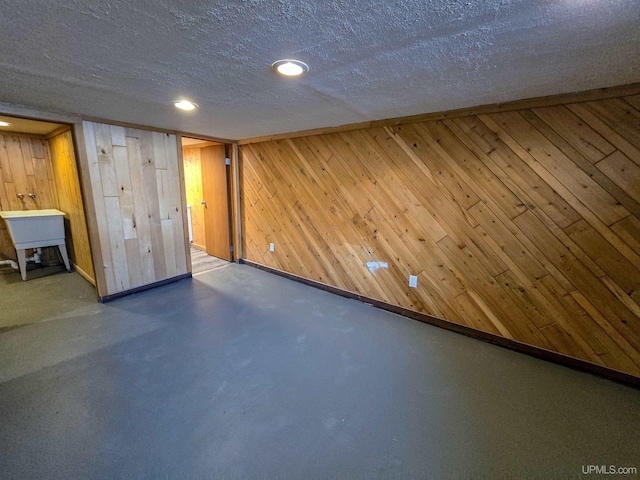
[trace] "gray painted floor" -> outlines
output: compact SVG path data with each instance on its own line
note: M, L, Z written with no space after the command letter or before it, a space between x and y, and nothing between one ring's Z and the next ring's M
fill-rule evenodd
M416 322L245 266L234 265L105 305L96 304L91 286L75 274L62 274L0 287L0 314L6 327L0 330L0 474L1 478L293 478L579 478L587 465L640 466L640 391Z

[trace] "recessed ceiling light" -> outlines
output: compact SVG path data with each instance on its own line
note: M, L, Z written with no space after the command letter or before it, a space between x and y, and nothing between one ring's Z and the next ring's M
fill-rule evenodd
M4 121L0 121L0 127L7 127L11 125L11 123Z
M277 72L283 75L288 76L299 76L309 71L308 65L303 62L297 60L289 59L285 59L283 60L278 60L272 64L272 68Z
M183 100L185 99L174 102L175 107L180 109L182 110L189 111L194 110L199 107L198 106L197 104L190 101L186 100Z

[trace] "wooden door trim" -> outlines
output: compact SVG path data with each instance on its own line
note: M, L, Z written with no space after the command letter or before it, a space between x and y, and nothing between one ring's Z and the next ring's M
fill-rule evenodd
M178 164L178 170L180 190L181 208L183 213L182 217L184 242L187 264L187 272L192 273L192 263L190 251L188 220L187 208L186 191L184 165L182 139L182 135L178 133L176 136L176 141Z
M233 143L231 147L231 193L232 225L234 254L233 257L235 262L239 262L243 255L242 230L242 218L240 183L240 161L238 143Z

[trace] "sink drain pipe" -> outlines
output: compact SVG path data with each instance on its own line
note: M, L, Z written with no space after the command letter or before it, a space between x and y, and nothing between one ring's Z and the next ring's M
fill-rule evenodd
M0 260L0 265L10 265L13 269L17 270L19 269L18 265L15 261L11 260Z
M33 253L33 257L29 257L25 258L26 262L33 262L37 264L41 264L41 258L42 250L41 248L37 248Z
M33 256L25 258L25 262L33 262L37 264L41 264L41 260L42 248L35 248L33 254ZM0 266L7 265L11 266L14 270L19 270L19 265L13 260L8 259L6 260L0 260Z

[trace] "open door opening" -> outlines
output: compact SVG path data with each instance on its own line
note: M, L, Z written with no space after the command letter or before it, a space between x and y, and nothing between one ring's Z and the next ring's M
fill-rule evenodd
M182 148L185 177L185 187L189 228L189 238L191 246L193 274L215 268L217 258L227 262L233 261L233 241L231 233L230 185L229 145L182 136Z
M77 308L96 301L95 278L82 192L72 129L72 125L4 115L0 115L0 203L0 328L13 327L27 323L37 323L49 319L52 311Z

